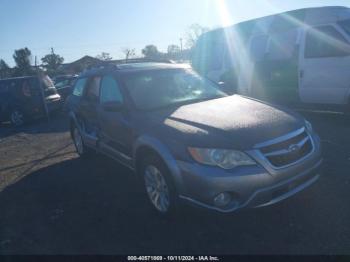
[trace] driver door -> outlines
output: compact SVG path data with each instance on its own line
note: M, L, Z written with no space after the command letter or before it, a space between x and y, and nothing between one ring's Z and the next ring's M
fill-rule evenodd
M99 118L101 130L100 137L100 147L107 153L127 165L131 166L131 156L132 130L130 127L130 118L129 113L125 105L125 100L119 85L114 76L107 75L102 78L101 82L100 97ZM119 109L115 110L110 110L104 105L110 104L115 103L120 105Z
M84 142L90 146L95 147L96 145L97 139L99 132L99 127L98 116L97 112L100 83L101 77L99 76L95 76L88 79L86 85L84 92L77 109L77 115L82 125L83 134L84 138Z

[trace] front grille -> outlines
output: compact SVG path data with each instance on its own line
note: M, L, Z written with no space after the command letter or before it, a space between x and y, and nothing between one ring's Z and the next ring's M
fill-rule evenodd
M302 130L303 131L296 134L297 135L288 138L279 142L266 145L259 148L260 151L270 163L273 166L279 168L292 164L305 157L313 151L313 145L310 137L306 131Z

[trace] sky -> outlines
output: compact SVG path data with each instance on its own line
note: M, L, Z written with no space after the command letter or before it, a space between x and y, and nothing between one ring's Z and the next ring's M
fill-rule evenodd
M214 28L280 12L307 7L333 5L350 7L350 0L126 0L4 0L0 0L0 59L4 59L10 66L15 65L12 56L15 49L27 47L32 51L33 63L35 55L40 60L53 47L56 53L64 57L66 62L71 62L85 55L95 56L103 52L108 52L114 59L123 58L122 48L136 48L136 54L140 56L142 48L148 44L155 44L160 51L166 51L168 45L175 44L180 45L180 38L184 39L189 26L196 23L209 28Z

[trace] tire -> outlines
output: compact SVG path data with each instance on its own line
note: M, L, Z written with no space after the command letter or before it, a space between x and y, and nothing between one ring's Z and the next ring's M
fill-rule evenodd
M16 127L18 127L24 125L25 121L25 117L23 111L18 108L14 108L10 111L9 116L9 118L12 125Z
M347 122L349 122L350 120L350 97L348 101L348 102L345 106L343 110L344 117Z
M75 148L78 155L82 158L87 158L91 157L94 153L94 151L86 146L83 141L81 134L77 127L74 125L72 125L71 129L71 133Z
M142 178L144 191L149 204L157 213L163 217L172 217L177 211L179 202L174 183L172 178L168 169L162 160L158 156L154 155L148 155L142 162L140 170L140 174Z

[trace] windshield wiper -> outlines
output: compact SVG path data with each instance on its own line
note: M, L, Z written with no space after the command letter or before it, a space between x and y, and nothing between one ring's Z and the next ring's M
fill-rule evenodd
M156 107L147 109L141 109L139 110L146 111L152 111L164 109L168 108L177 107L184 105L196 103L221 98L226 96L211 96L213 97L209 97L186 100L173 103Z

